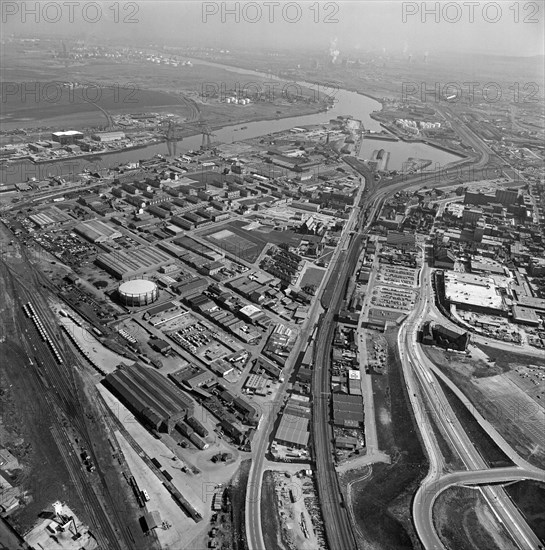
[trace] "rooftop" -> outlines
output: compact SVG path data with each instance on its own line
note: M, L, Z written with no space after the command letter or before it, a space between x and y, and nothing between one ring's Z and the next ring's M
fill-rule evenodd
M454 304L469 305L500 310L504 308L502 299L498 292L494 279L466 273L448 272L445 275L445 294L447 299Z
M289 414L284 414L281 419L279 426L276 433L275 439L285 442L297 445L306 446L310 435L308 429L309 419Z

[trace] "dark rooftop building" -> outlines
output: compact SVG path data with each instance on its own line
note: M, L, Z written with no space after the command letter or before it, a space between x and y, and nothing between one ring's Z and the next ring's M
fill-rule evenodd
M333 404L334 424L339 426L343 426L347 423L357 422L358 424L363 423L364 419L363 402L361 396L353 395L346 395L338 393L332 393Z
M456 257L450 250L444 248L440 248L434 252L434 261L433 263L434 267L445 269L454 269Z
M462 329L457 327L455 328L448 328L433 322L428 322L422 327L421 334L421 342L428 345L436 345L441 347L455 349L461 351L466 351L470 338L470 334Z
M214 380L214 375L202 368L197 366L190 366L180 369L173 373L168 375L177 385L182 385L192 390L198 387Z
M244 437L244 433L237 427L228 421L224 420L219 423L219 425L222 431L231 438L237 443L241 443Z
M257 424L259 419L259 414L255 407L246 401L241 397L237 397L233 403L234 407L240 414L244 419L246 423L251 424Z
M103 380L103 384L146 425L157 430L170 432L176 423L184 418L186 414L193 414L193 403L191 399L164 377L155 371L136 363L132 366L122 366Z

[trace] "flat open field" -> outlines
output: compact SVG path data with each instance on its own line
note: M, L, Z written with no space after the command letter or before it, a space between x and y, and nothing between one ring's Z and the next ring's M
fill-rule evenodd
M105 125L106 117L98 108L92 109L69 97L68 89L58 88L63 91L60 99L56 99L55 87L45 88L45 82L81 82L89 100L94 101L96 85L104 98L96 102L111 114L143 112L172 112L182 117L197 119L196 102L203 115L203 120L209 121L212 127L216 128L237 123L297 116L317 112L320 107L318 103L289 103L279 98L272 103L262 102L241 106L228 104L202 98L203 91L222 88L225 92L236 89L266 89L265 78L245 76L223 69L195 63L191 66L160 65L142 60L120 59L116 60L90 59L80 62L70 62L67 67L60 61L53 58L49 52L36 49L22 51L8 43L3 49L1 57L1 75L4 83L28 83L28 88L21 86L13 94L14 87L8 87L10 108L4 105L2 116L3 130L9 130L22 127L53 126L80 129ZM113 94L107 90L114 85L119 92L118 99L112 102ZM31 91L36 83L39 94L36 102ZM192 100L193 105L185 105L185 96ZM28 95L21 94L26 89L30 90ZM18 103L20 108L14 109L14 102Z
M253 263L268 243L275 244L287 243L293 246L297 246L301 240L301 236L291 231L276 231L269 227L252 230L242 229L249 223L239 220L235 220L225 224L219 229L215 227L200 234L214 244L222 248L228 253L247 261Z
M436 501L433 510L434 522L438 533L447 550L516 550L516 546L496 518L479 491L473 489L458 487L448 489L441 494Z
M311 267L307 267L299 284L300 287L303 288L309 285L313 286L317 288L320 284L326 271L327 270L319 268Z
M497 349L489 346L478 344L476 347L483 351L488 357L494 361L496 366L505 370L510 369L518 365L526 365L529 363L541 364L541 366L545 366L542 359L538 358L531 358L527 355L519 354L514 351L507 352L504 350Z
M504 352L492 352L490 348L471 348L472 357L450 352L436 348L423 346L424 351L433 362L460 388L475 407L498 431L521 456L536 466L541 467L545 466L545 450L543 443L545 432L545 409L525 391L517 379L513 380L514 375L519 378L518 370L527 370L527 364L540 365L541 359ZM487 356L482 352L490 353L489 358L498 360L492 363L486 361Z
M4 130L9 130L14 128L56 125L61 119L66 123L73 121L74 127L79 129L88 126L107 126L108 120L101 108L110 113L151 112L168 111L183 117L189 117L192 111L176 96L152 90L137 89L130 85L96 86L92 84L71 90L54 82L44 82L37 85L39 97L34 97L29 91L35 83L22 83L17 93L6 95L3 99L1 122Z
M232 256L243 259L251 263L255 262L264 247L249 240L229 229L224 229L206 236L208 240L216 245Z

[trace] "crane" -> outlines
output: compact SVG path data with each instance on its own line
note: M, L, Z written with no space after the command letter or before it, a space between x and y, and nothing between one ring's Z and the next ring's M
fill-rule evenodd
M160 132L165 136L167 144L169 156L175 156L177 143L183 139L181 131L183 126L172 119L169 119L161 123L160 126L167 125L167 129ZM208 124L201 118L197 120L183 124L189 129L193 128L198 129L202 136L201 150L205 151L213 148L211 138L216 136L212 132Z

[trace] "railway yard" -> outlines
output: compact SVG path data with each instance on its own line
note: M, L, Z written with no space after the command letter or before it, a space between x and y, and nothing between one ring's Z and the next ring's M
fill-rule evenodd
M73 99L22 105L13 93L3 102L10 113L0 136L0 347L0 547L12 550L251 550L540 550L545 548L542 495L545 487L545 306L543 124L543 106L500 98L491 105L482 94L470 102L399 97L400 80L444 75L451 62L465 78L469 69L452 61L404 59L393 53L353 52L338 60L337 38L330 43L330 55L307 59L296 49L288 53L177 46L117 46L117 37L94 47L89 40L26 39L12 33L1 56L16 81L34 77L41 86L52 80ZM267 96L259 90L273 81L299 87L300 94ZM139 71L122 91L139 97L135 104L120 106L118 79L125 79ZM100 76L101 98L87 101L85 80ZM239 88L242 75L256 77L250 88ZM505 64L518 77L530 66ZM501 72L491 60L483 73Z

